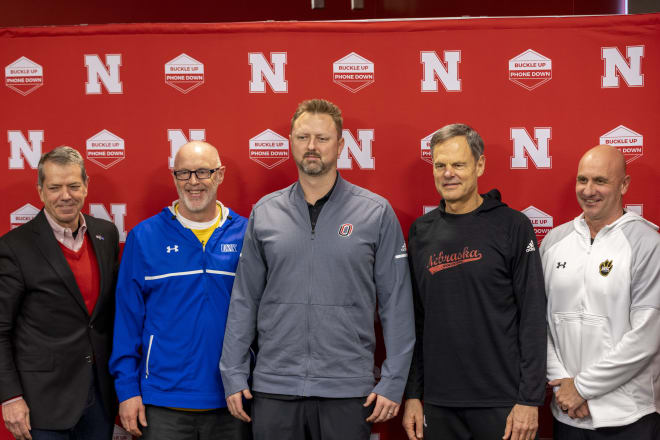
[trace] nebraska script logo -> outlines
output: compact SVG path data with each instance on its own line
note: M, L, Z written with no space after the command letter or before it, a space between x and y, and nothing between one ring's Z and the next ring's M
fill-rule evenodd
M466 245L461 252L446 254L441 251L436 254L432 254L429 258L427 268L432 275L440 271L457 266L461 264L479 260L482 258L482 254L478 249L470 250Z

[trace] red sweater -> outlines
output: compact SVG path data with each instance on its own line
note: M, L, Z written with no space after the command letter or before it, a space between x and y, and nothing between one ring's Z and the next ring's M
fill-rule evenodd
M61 244L59 245L74 275L77 284L82 295L89 314L91 315L98 299L100 288L100 279L97 259L91 242L86 235L82 246L76 253Z

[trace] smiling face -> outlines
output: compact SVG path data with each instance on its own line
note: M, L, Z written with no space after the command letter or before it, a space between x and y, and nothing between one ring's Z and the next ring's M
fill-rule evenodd
M216 203L218 186L223 182L225 167L221 165L217 150L212 146L204 142L194 141L183 146L176 154L174 166L174 171L187 170L192 171L202 169L212 170L218 168L208 179L198 179L193 172L188 180L174 180L179 197L179 213L187 219L200 222L212 220L217 214L217 207Z
M48 161L43 164L43 170L44 178L41 186L38 187L39 196L44 205L45 210L59 225L72 230L77 230L80 213L84 203L87 193L87 181L83 181L82 174L80 166L73 164L61 165Z
M331 171L335 171L337 166L337 159L344 145L344 138L338 138L337 128L331 116L327 114L303 112L294 122L290 136L292 154L300 172L309 176L321 176Z
M631 178L625 174L625 159L621 153L613 147L601 145L593 148L586 153L579 162L576 184L576 194L578 202L584 213L585 219L590 226L595 225L595 233L604 226L611 223L623 214L622 197L627 192Z
M476 161L464 136L455 136L433 147L433 172L436 189L445 201L447 211L457 213L468 212L476 208L479 203L477 180L483 173L485 168L485 158L482 154Z

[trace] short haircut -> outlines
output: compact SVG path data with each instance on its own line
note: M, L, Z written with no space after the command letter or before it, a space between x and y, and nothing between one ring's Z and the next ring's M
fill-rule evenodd
M290 132L292 132L295 121L305 112L313 114L328 114L333 120L337 130L338 139L341 139L342 133L343 121L341 111L336 105L329 101L322 99L312 99L304 101L299 104L291 120L291 125Z
M78 151L68 146L60 146L42 155L38 164L38 186L42 187L45 177L43 168L46 162L51 162L63 166L73 164L78 165L81 170L81 176L84 183L86 183L88 179L84 163L84 159Z
M484 143L478 132L471 127L465 124L456 123L444 126L433 135L430 142L431 152L433 156L433 150L435 146L457 136L461 136L465 137L468 144L475 159L477 161L484 151Z

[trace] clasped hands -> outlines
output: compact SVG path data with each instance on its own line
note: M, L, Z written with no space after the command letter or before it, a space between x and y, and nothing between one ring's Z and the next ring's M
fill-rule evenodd
M590 415L588 403L578 392L575 386L574 378L564 378L560 379L556 379L549 382L549 385L558 388L555 392L555 399L560 409L570 417L576 419L584 418Z

